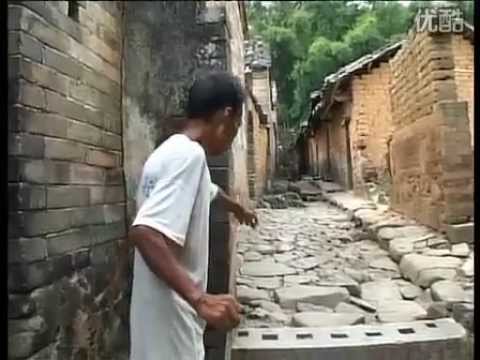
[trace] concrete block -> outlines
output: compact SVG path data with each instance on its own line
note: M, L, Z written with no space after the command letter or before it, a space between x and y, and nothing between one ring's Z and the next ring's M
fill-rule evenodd
M462 326L451 319L441 319L430 321L421 321L375 325L362 325L325 328L304 328L300 329L290 328L269 329L249 328L234 330L232 350L232 360L262 360L270 358L286 360L295 359L310 360L325 359L364 360L376 358L381 359L396 359L409 360L413 359L434 360L441 358L460 358L461 344L466 335L466 331Z
M447 225L447 236L451 243L455 244L464 242L469 243L474 243L474 223L466 223L464 224Z

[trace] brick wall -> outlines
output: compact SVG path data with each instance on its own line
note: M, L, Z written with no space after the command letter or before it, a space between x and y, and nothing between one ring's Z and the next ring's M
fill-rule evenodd
M458 101L467 101L469 119L472 150L474 145L474 60L473 62L474 48L472 42L466 39L461 35L456 34L452 36L452 45L454 64L454 72Z
M123 288L129 283L125 279L114 278L118 246L125 236L125 193L122 174L121 105L121 5L116 2L76 2L79 7L69 13L67 1L50 2L20 1L8 5L9 160L8 309L8 357L12 359L55 359L88 358L105 359L118 358L127 344L128 300Z
M330 164L329 163L328 136L328 124L325 122L321 122L315 132L313 140L315 142L316 160L316 164L314 164L314 168L317 169L317 175L325 179L330 177L329 168Z
M471 141L470 126L466 102L459 102L455 77L452 35L448 34L414 33L410 32L407 42L391 61L392 71L392 110L394 129L391 145L391 157L393 184L392 193L392 208L435 228L443 229L445 224L467 222L473 215L473 157L471 149Z
M388 63L382 63L377 67L373 68L370 72L353 78L351 83L352 105L350 128L352 163L353 167L353 187L355 192L359 194L365 194L365 182L369 181L380 182L387 171L387 158L388 148L387 143L392 131L392 118L390 96L390 67Z

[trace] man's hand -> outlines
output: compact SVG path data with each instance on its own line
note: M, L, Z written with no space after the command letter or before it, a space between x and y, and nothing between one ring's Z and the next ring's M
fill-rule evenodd
M241 224L245 224L254 228L256 227L258 223L258 219L254 211L251 211L246 209L239 204L237 204L237 207L233 212L236 218L239 222Z
M207 323L216 329L226 331L228 331L238 326L240 322L240 315L241 307L232 295L218 295L204 294L195 302L194 307L200 317L204 319Z

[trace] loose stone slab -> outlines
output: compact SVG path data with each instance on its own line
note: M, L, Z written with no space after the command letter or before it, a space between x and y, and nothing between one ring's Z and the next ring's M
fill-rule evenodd
M363 314L366 312L365 311L358 307L349 303L341 302L335 308L335 312L338 313L352 313Z
M269 245L259 245L254 247L254 250L264 255L269 255L275 253L275 249L273 246Z
M421 254L428 256L448 256L453 255L450 250L446 249L432 249L428 248Z
M409 284L404 286L400 286L400 291L404 299L409 300L413 300L420 296L423 292L421 288L417 286L412 284Z
M271 301L265 300L254 300L249 303L253 306L255 306L260 307L268 312L274 313L275 312L281 312L281 307L277 304Z
M466 295L464 289L458 284L452 281L446 280L442 280L436 282L431 286L432 298L437 301L441 301L446 302L450 304L458 302L464 302L466 299Z
M466 224L450 225L447 228L447 235L451 243L462 243L460 242L473 243L474 241L474 223L464 223Z
M375 281L363 283L361 286L361 299L368 301L374 301L397 300L401 300L402 296L398 287L393 281L385 280L381 280L379 281Z
M405 226L401 227L389 227L381 228L378 232L378 237L383 240L392 240L396 238L416 238L424 236L430 234L431 230L425 227L421 226Z
M267 277L274 276L289 275L296 274L297 270L280 263L275 263L265 260L255 262L248 262L243 265L240 271L243 275L258 277Z
M275 246L275 251L278 253L283 253L291 251L295 248L294 247L292 244L284 243L280 243Z
M449 312L447 308L447 303L443 302L432 302L427 308L427 314L426 318L429 319L433 319L431 320L449 317Z
M297 303L296 307L297 311L302 312L325 312L332 313L333 309L330 308L325 306L306 303L305 303L299 302L301 303Z
M461 257L468 257L468 256L470 252L469 246L465 243L458 243L460 244L456 244L452 245L451 250L451 254L452 256Z
M241 286L237 286L237 297L239 302L246 303L250 302L253 300L269 300L269 297L267 292L263 290L256 289L248 287L249 286L239 285Z
M284 281L285 285L307 284L316 280L317 280L317 276L309 275L289 275L284 277Z
M461 260L455 257L438 257L428 256L412 253L413 254L408 254L402 257L400 264L400 269L403 275L419 286L428 287L436 280L453 279L456 274L456 269L460 267L461 263Z
M388 257L383 257L377 259L370 262L369 267L377 269L388 270L396 272L400 271L399 270L398 265L391 259Z
M273 290L274 289L280 288L282 285L281 279L278 277L258 277L254 279L253 280L253 285L258 288L261 289Z
M249 251L245 253L244 254L244 260L247 261L260 261L263 257L260 253L253 251Z
M461 276L469 277L473 277L474 275L474 262L473 257L469 257L458 271Z
M392 259L398 262L400 262L401 258L405 255L414 252L414 243L411 239L399 238L398 239L394 239L389 242L389 253Z
M427 313L419 304L413 301L407 301L401 300L399 301L382 301L378 303L377 310L377 317L381 323L397 322L405 322L423 319L426 317Z
M292 261L289 265L292 267L300 269L305 270L313 269L319 265L319 260L315 257L305 257L307 258L299 259Z
M298 286L287 287L275 290L275 295L282 308L295 309L297 303L301 302L325 306L333 308L339 303L343 301L347 301L349 298L349 294L346 289L339 287L322 287L318 286L296 285Z
M297 327L319 327L342 326L346 326L351 325L360 324L365 322L365 318L363 314L347 313L335 313L313 312L304 312L302 313L298 313L294 315L292 320L292 324Z

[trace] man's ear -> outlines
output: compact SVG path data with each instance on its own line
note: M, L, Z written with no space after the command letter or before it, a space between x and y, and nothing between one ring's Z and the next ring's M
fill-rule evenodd
M230 118L234 116L234 109L232 107L228 106L224 108L224 115L226 118Z

